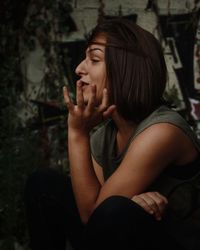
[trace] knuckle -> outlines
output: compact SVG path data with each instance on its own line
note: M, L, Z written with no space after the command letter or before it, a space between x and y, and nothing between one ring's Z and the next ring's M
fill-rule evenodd
M145 196L145 194L143 193L136 196L140 197L138 198L144 198Z
M148 205L154 207L155 206L155 202L151 200L149 202L148 200Z
M134 195L136 196L133 196L132 200L138 204L141 204L142 202L142 201L138 195Z
M88 108L84 113L84 116L86 119L90 117L91 116L91 112Z
M100 110L103 111L105 111L107 109L107 105L103 104L100 106Z
M148 195L150 195L154 193L155 192L149 192L151 191L145 193Z
M159 199L161 200L158 200L158 205L162 206L165 205L165 201L163 199Z
M132 200L136 202L138 197L136 196L138 195L134 195L132 198Z

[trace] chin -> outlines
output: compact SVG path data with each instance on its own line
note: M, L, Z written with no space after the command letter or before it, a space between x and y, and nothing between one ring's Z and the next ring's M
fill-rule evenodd
M83 93L83 96L85 105L87 105L89 101L89 95L88 95L85 93ZM101 99L100 101L98 97L97 97L95 105L96 107L100 105L101 103Z

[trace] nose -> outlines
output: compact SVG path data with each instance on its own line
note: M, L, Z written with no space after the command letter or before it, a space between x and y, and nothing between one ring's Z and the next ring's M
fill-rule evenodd
M86 74L87 73L86 68L86 64L84 59L82 62L81 60L81 63L76 67L75 72L76 74L80 76Z

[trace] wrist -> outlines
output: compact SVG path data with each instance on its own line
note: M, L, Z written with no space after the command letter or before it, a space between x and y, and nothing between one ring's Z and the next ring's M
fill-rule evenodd
M79 139L83 137L85 137L85 138L89 137L89 132L85 130L76 129L68 127L68 137L73 138L79 138Z

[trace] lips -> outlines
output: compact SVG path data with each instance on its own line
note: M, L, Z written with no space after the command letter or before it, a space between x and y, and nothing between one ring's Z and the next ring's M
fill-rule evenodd
M89 85L89 83L85 81L81 80L80 81L82 84L82 86L87 85Z

